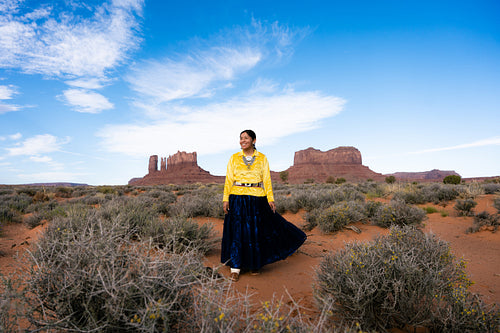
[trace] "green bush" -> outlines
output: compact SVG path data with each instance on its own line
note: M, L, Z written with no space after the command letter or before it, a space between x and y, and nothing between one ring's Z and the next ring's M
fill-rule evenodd
M340 177L335 180L335 184L342 184L346 182L346 179L342 177Z
M431 206L426 206L424 209L427 215L428 214L432 214L438 212L438 211L435 207Z
M473 209L477 204L477 202L471 199L466 199L462 200L458 199L455 204L454 209L457 211L459 216L469 216L473 215Z
M454 184L456 185L461 183L461 177L457 175L449 175L445 177L444 176L443 183L446 184Z
M389 184L391 184L395 183L396 179L395 176L389 176L385 178L385 182Z
M472 332L478 331L491 332L497 330L500 320L498 309L484 306L467 288L472 284L466 275L464 262L457 260L451 253L449 245L432 234L425 234L411 227L392 227L389 236L381 236L369 243L348 243L345 248L326 256L320 264L317 274L317 282L315 286L315 295L321 307L331 308L333 316L349 323L357 322L366 329L380 331L398 328L423 326L431 331Z

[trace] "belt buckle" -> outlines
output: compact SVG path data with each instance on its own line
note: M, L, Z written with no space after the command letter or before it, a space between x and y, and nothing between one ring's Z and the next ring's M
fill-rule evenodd
M252 187L252 184L250 183L244 183L244 186L247 187Z

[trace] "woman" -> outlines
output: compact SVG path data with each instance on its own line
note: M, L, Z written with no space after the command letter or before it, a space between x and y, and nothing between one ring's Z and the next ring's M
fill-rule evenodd
M293 253L302 245L306 238L305 233L276 213L268 160L265 155L255 149L256 135L252 130L244 130L240 135L240 141L241 151L232 155L228 164L224 187L223 206L225 215L222 241L221 262L231 267L231 277L232 281L238 281L241 269L251 270L252 274L258 274L260 268L267 264L284 259Z

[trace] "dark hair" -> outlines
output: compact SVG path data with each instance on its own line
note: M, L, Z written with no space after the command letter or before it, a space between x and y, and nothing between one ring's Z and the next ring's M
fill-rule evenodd
M248 134L252 139L253 140L257 139L256 138L256 135L254 131L249 129L245 130L243 130L240 134L240 136L244 133ZM256 149L255 144L253 144L253 148Z

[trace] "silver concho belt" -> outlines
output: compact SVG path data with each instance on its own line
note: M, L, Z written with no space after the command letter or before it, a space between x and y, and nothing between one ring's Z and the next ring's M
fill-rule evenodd
M263 187L263 183L262 182L256 183L248 183L234 182L234 185L238 186L247 187Z

